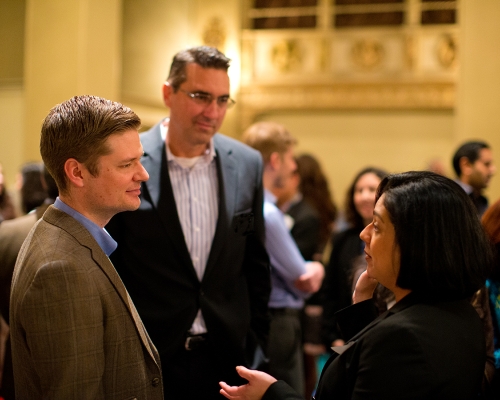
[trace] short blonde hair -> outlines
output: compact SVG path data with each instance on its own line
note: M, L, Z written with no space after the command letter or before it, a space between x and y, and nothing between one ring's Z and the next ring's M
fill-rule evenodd
M297 143L296 139L292 136L284 126L280 124L272 122L259 122L252 125L243 133L242 140L244 143L257 150L261 153L263 160L266 165L269 162L271 154L275 152L282 155L293 145Z

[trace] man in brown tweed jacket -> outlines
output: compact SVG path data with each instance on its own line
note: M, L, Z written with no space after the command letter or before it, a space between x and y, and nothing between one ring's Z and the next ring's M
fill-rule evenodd
M164 399L159 357L120 278L107 256L116 248L116 243L103 228L112 216L118 212L137 209L139 205L140 184L149 178L140 161L143 152L138 133L140 120L132 110L118 103L92 96L78 96L54 107L43 122L40 145L42 159L59 187L59 196L32 229L21 249L13 276L10 316L13 363L16 397L20 399Z

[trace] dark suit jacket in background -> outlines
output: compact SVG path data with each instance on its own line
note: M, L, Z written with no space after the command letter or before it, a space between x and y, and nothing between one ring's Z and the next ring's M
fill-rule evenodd
M409 294L388 311L359 331L346 345L336 349L340 354L335 353L325 364L316 394L316 400L373 399L416 399L456 400L478 398L485 362L485 342L481 322L476 312L468 301L429 302L415 294ZM370 300L352 306L339 313L339 323L347 337L379 312ZM288 385L280 381L271 386L262 400L301 399Z
M209 341L233 375L235 365L245 364L244 351L250 329L262 346L266 345L269 323L267 306L270 290L269 264L264 245L262 162L260 153L237 141L219 134L214 136L219 187L219 211L215 234L204 275L200 282L193 267L180 224L167 165L165 144L160 135L160 123L142 135L141 140L145 153L141 161L151 178L142 184L141 205L137 211L117 214L106 227L114 239L118 241L118 247L112 256L112 260L124 282L164 363L168 363L171 355L184 349L185 338L200 307L207 327Z
M123 284L110 261L90 233L76 220L62 211L50 206L31 231L22 247L14 271L11 298L10 322L14 373L17 399L26 399L156 399L163 399L159 357L144 328Z
M315 260L313 257L322 251L319 241L320 219L318 212L305 200L301 199L299 202L292 204L290 208L285 212L294 219L294 224L291 229L290 232L305 261L310 261Z
M342 334L338 329L336 313L352 304L353 261L363 253L363 243L359 236L360 230L353 228L349 228L346 230L335 234L332 239L332 250L329 262L325 269L325 276L322 288L322 295L324 310L323 317L323 336L324 344L329 348L334 340L339 339L345 339Z
M17 257L23 243L33 226L46 210L49 204L44 204L37 207L35 211L23 216L14 219L3 221L0 225L0 313L7 323L9 322L9 314L10 292L12 277ZM12 364L10 338L7 338L5 345L5 357L3 361L3 374L1 384L0 394L8 400L15 399Z

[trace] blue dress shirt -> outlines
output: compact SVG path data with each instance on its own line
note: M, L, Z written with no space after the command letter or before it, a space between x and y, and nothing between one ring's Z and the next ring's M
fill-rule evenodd
M103 251L108 257L117 247L117 243L108 233L104 228L102 228L66 204L58 197L53 205L61 211L66 213L75 219L83 225L89 232L99 245Z
M264 190L264 215L266 234L266 248L270 257L271 271L271 278L272 288L269 303L269 308L292 308L299 309L303 307L304 301L311 294L296 289L294 285L294 281L306 272L306 262L301 255L290 233L285 224L284 215L275 205L276 199L269 191Z

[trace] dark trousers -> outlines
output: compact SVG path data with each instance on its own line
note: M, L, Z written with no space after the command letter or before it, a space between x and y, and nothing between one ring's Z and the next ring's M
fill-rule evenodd
M300 319L301 310L288 308L271 309L270 308L271 318L268 347L269 365L269 373L277 379L283 380L295 389L299 394L304 395L305 389L302 344L301 322Z
M238 365L229 363L227 351L214 349L209 340L193 350L179 349L177 353L173 356L169 356L165 355L161 357L164 387L165 399L200 400L198 399L211 400L219 400L226 399L219 392L220 388L219 381L224 381L231 385L240 385L246 382L237 375L235 368Z

